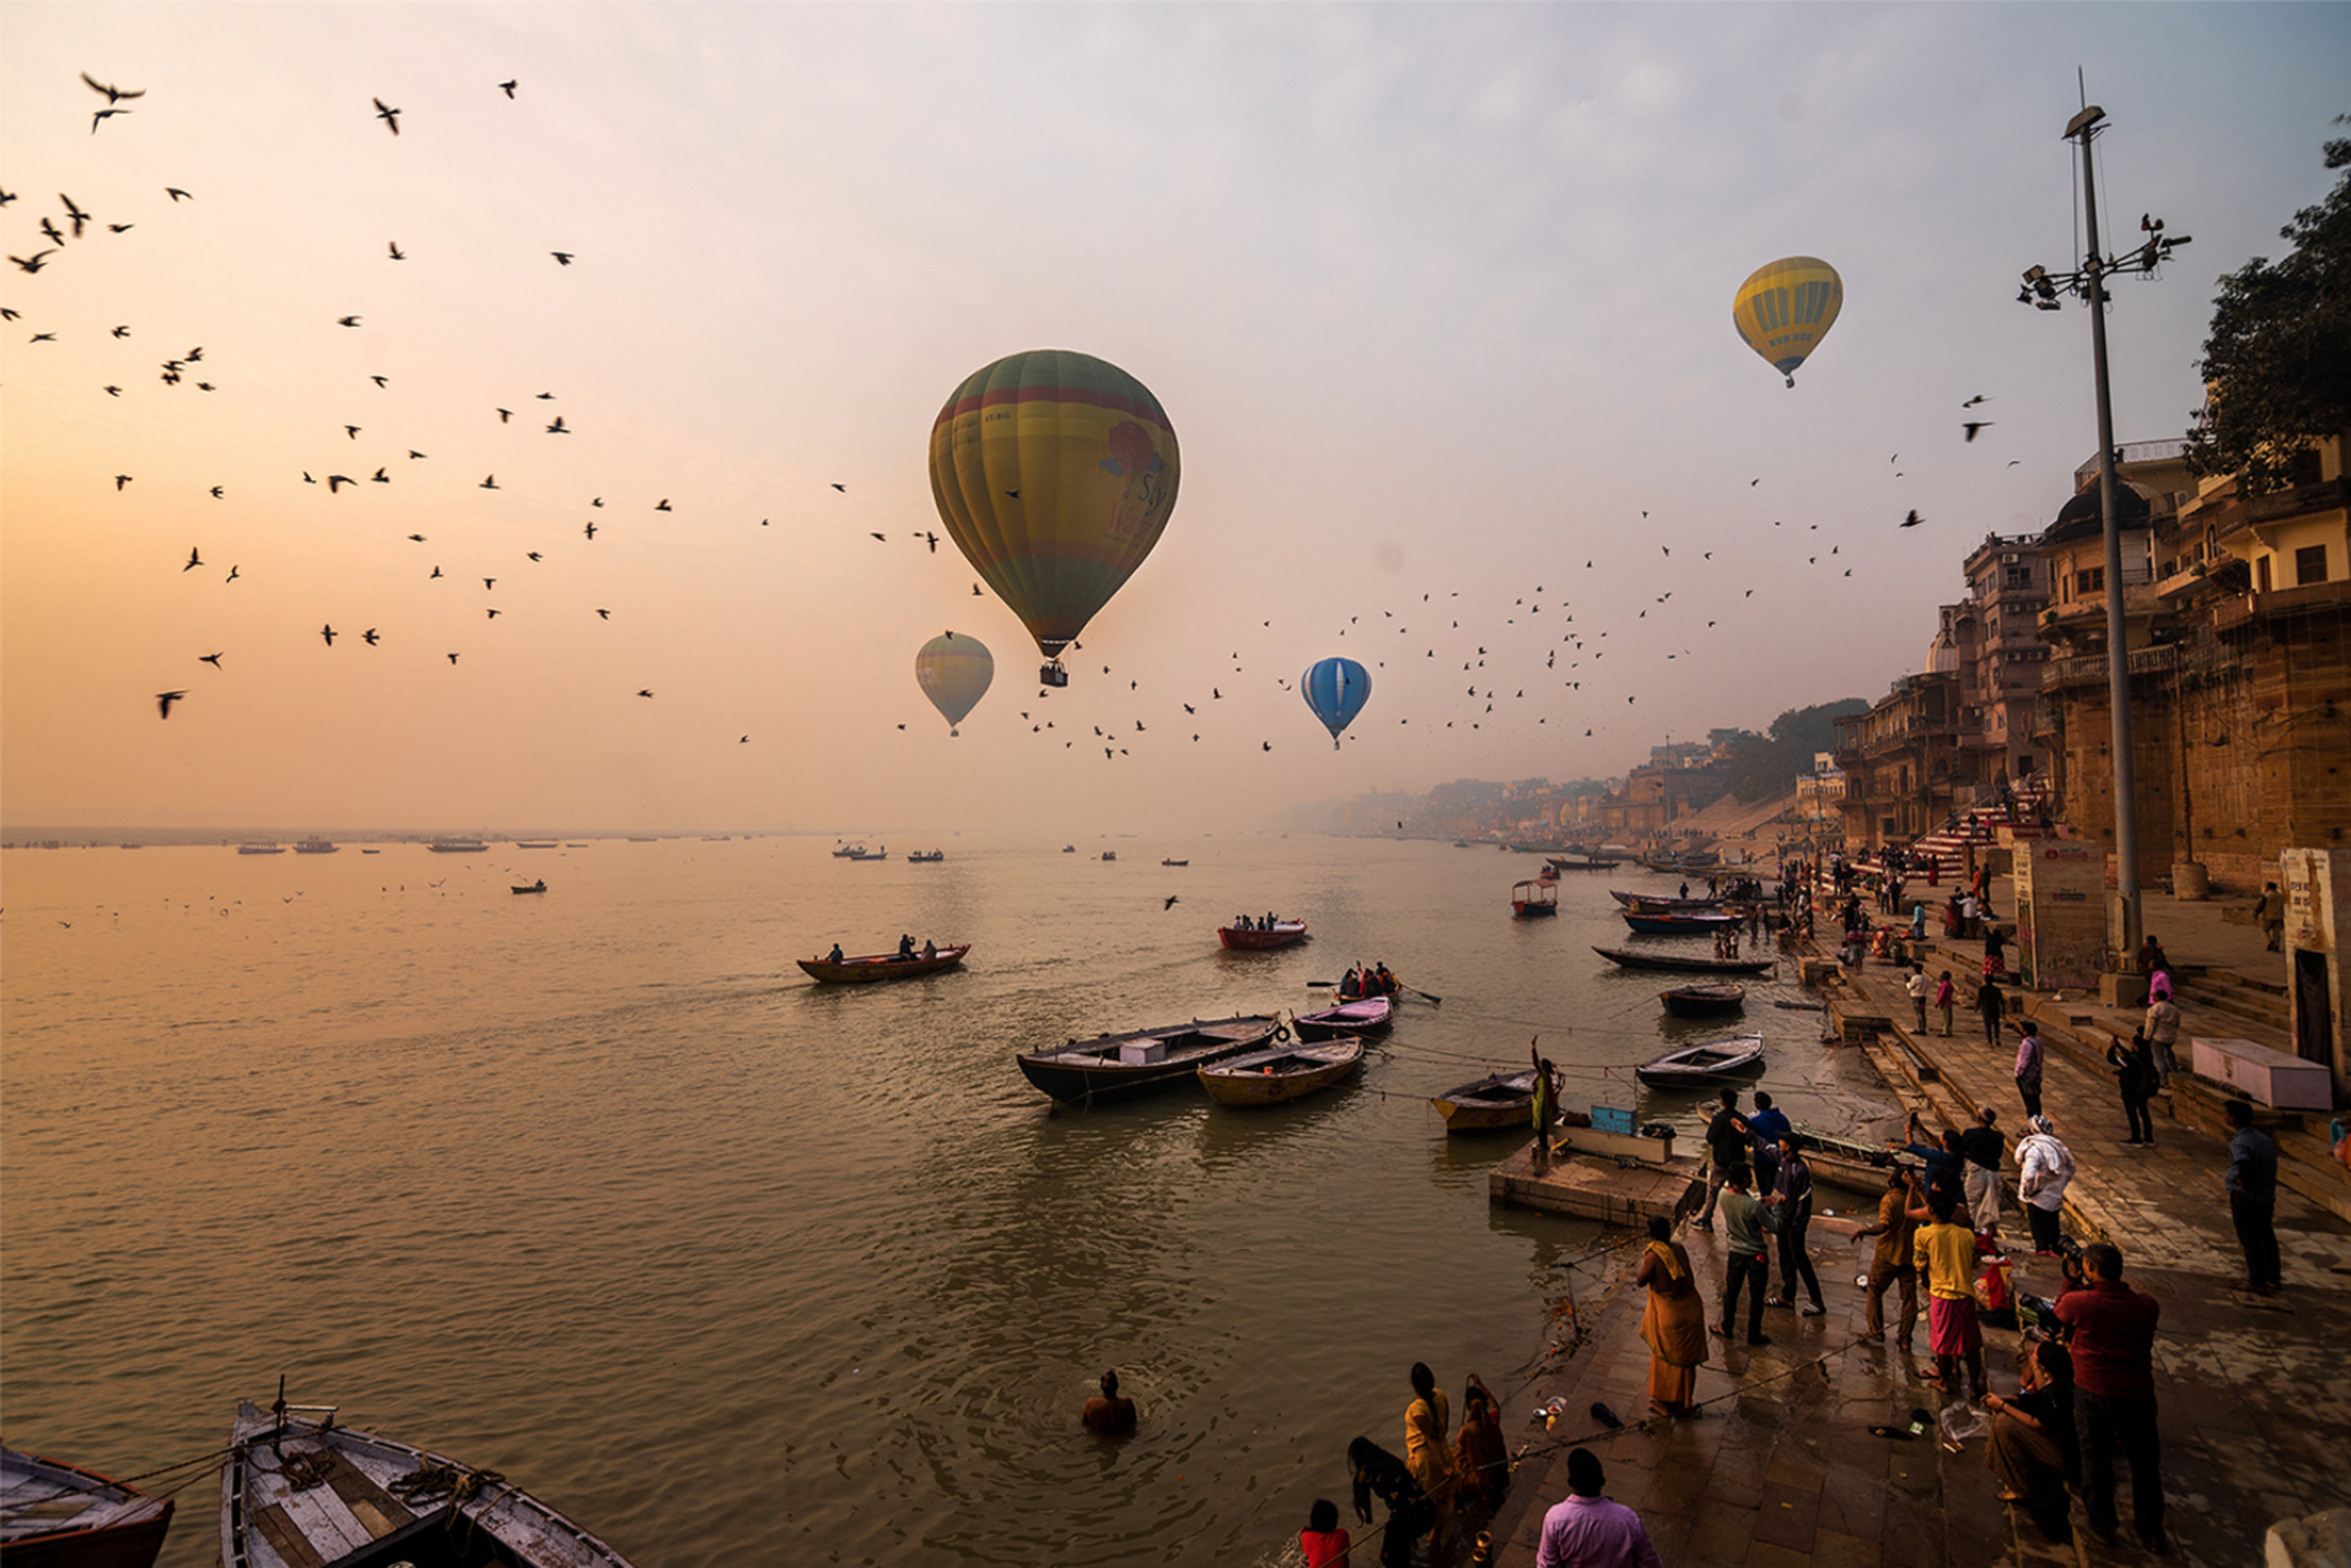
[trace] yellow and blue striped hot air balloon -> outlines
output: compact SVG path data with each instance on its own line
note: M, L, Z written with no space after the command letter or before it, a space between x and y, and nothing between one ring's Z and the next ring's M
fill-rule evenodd
M1734 324L1750 348L1785 376L1787 386L1793 388L1793 371L1803 362L1837 319L1843 300L1843 282L1834 268L1819 258L1800 256L1780 258L1754 271L1739 288L1733 300Z
M961 720L974 708L992 683L993 661L989 651L975 638L948 632L925 643L917 653L914 674L922 690L950 725L951 736L956 735Z
M1181 471L1173 426L1149 390L1113 364L1072 350L1045 350L1009 355L976 372L956 388L936 417L928 462L935 500L950 536L990 588L1016 612L1050 661L1041 677L1052 685L1067 684L1058 657L1154 549L1173 509Z

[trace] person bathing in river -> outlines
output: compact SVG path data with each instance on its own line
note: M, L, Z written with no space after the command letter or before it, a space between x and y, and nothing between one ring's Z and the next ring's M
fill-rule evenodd
M1099 1382L1100 1395L1088 1399L1081 1412L1081 1424L1089 1430L1102 1435L1118 1435L1134 1431L1136 1426L1136 1411L1134 1400L1118 1396L1119 1380L1114 1370L1104 1371Z
M1410 1568L1414 1543L1432 1531L1436 1523L1436 1508L1405 1463L1364 1436L1353 1439L1348 1449L1353 1506L1362 1523L1374 1522L1373 1500L1375 1496L1386 1504L1389 1511L1378 1557L1383 1568Z

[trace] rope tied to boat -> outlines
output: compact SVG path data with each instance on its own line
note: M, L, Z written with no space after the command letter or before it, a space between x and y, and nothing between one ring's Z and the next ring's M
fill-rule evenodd
M506 1485L506 1478L499 1472L475 1469L463 1465L427 1458L416 1470L390 1481L388 1490L408 1503L431 1502L445 1499L455 1505L470 1501L491 1488Z
M329 1479L337 1468L334 1451L324 1448L306 1453L299 1453L286 1458L279 1474L291 1492L300 1492L313 1490Z

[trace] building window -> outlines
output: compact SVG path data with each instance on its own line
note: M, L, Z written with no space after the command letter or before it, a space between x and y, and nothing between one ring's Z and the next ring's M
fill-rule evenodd
M2267 592L2273 590L2273 556L2264 553L2254 562L2254 588L2256 592Z
M2075 575L2076 591L2085 594L2104 591L2104 566L2080 570Z
M2320 544L2298 549L2295 553L2296 584L2300 586L2325 582L2327 579L2326 546Z
M2032 574L2030 565L2006 567L2003 576L2003 587L2010 590L2029 590L2032 585Z

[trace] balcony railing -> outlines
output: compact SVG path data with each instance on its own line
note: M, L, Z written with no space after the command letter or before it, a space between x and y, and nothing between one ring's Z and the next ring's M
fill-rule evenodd
M2053 661L2046 666L2043 680L2043 689L2105 682L2108 677L2108 659L2103 654ZM2174 646L2166 645L2134 651L2127 655L2126 669L2130 674L2152 674L2175 669L2179 652Z

